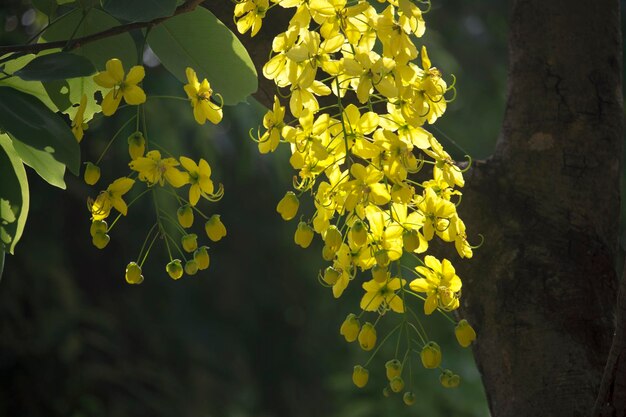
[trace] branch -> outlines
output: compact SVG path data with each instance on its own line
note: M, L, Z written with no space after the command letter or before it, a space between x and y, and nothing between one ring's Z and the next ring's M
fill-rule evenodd
M88 43L127 32L132 30L155 26L175 16L192 11L204 0L187 0L184 4L180 5L171 16L167 16L154 19L148 22L135 22L118 26L96 33L69 41L65 40L36 44L18 45L0 46L0 56L5 54L14 52L27 53L37 53L48 49L61 48L66 51L78 48Z

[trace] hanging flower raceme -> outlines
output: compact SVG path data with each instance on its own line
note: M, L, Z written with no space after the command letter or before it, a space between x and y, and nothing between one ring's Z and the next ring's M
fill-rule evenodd
M288 97L274 97L273 107L264 116L262 131L255 138L261 153L273 152L282 143L288 143L291 151L290 165L298 172L294 177L294 191L287 192L277 205L277 211L286 221L300 216L294 235L295 243L306 249L316 233L323 242L322 258L330 263L319 274L319 283L330 288L335 298L340 298L345 291L363 289L359 314L350 313L339 330L348 342L358 340L362 350L370 351L390 337L376 337L394 317L402 319L389 333L398 332L398 340L405 338L408 348L387 362L388 385L384 392L403 392L403 402L408 405L415 403L415 394L404 387L413 366L421 363L427 368L438 367L442 360L441 349L428 337L416 306L428 315L437 310L445 314L458 308L462 284L450 260L438 260L428 253L432 239L454 243L460 258L470 258L473 254L465 226L456 210L464 183L463 172L426 127L443 115L455 90L444 79L443 72L433 65L425 47L417 48L415 41L425 33L424 15L429 5L428 1L398 0L378 0L387 4L380 13L367 1L352 3L341 0L275 0L269 8L262 2L247 0L237 4L235 14L240 32L255 31L268 10L275 6L295 10L289 26L273 40L271 56L263 68L263 75L288 93ZM454 331L460 344L466 348L475 338L475 333L467 321L461 321ZM363 366L355 366L352 380L359 388L366 385L370 372ZM455 387L461 379L449 370L439 379L444 387ZM310 195L313 199L313 212L304 213L299 203ZM424 174L426 165L432 165L432 179ZM363 280L361 285L349 285L354 280Z
M168 276L177 280L186 274L192 275L209 267L209 248L201 244L207 238L215 242L226 236L226 228L218 215L201 209L201 199L214 203L220 200L224 193L222 184L215 186L211 174L211 168L207 160L200 158L196 160L186 156L175 157L162 147L151 141L147 130L149 121L143 108L146 104L146 95L141 86L145 69L141 66L133 66L127 75L120 60L113 58L106 63L106 70L94 76L94 82L105 89L101 106L102 114L109 116L116 113L123 99L127 104L140 106L111 139L104 152L112 146L117 137L125 133L128 138L129 172L114 181L94 199L89 199L88 206L92 221L90 232L94 246L103 250L110 242L110 234L120 218L129 214L129 209L145 196L151 197L148 202L154 209L154 223L147 233L136 258L127 265L124 277L129 284L140 284L144 279L142 268L157 241L163 243L167 251L168 259L163 269ZM193 108L194 117L199 124L203 124L208 120L215 124L222 120L222 104L216 104L215 97L221 102L221 96L214 92L206 79L199 83L194 69L186 68L188 83L183 88ZM79 143L87 127L84 119L87 97L83 96L72 122L72 130ZM95 163L87 162L83 178L88 185L95 185L100 178L103 153ZM204 218L206 235L193 233L194 219L196 215ZM114 208L119 214L110 224L106 223ZM168 198L175 202L176 208L170 213L172 205L162 203ZM128 132L128 126L134 126L134 131Z

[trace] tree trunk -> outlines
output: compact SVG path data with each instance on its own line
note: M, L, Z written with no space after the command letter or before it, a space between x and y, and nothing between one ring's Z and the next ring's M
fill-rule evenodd
M480 334L474 350L493 417L526 416L589 416L593 406L610 346L613 332L613 312L617 290L615 267L618 236L620 163L622 152L623 130L621 88L621 43L618 2L614 0L584 1L564 1L516 0L513 6L510 29L510 65L507 103L502 133L493 157L472 167L460 212L471 230L483 233L486 239L473 260L463 265L465 312Z

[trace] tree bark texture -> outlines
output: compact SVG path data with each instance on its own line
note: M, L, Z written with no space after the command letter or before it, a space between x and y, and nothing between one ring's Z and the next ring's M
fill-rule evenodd
M508 95L502 133L493 157L473 167L460 211L471 230L482 232L487 239L473 260L463 265L465 312L480 334L474 350L493 416L589 416L592 409L613 335L613 311L617 290L617 277L614 269L618 238L620 165L623 136L623 105L621 95L621 40L617 0L583 1L563 1L517 0L513 4L510 22Z
M591 416L614 331L613 314L618 284L614 267L618 241L620 164L622 152L623 123L621 38L618 1L514 0L510 20L510 62L507 103L501 136L494 154L489 160L475 162L469 173L460 212L471 232L485 235L485 242L470 261L459 263L459 273L463 279L463 312L475 326L479 336L473 350L482 376L493 417L552 416ZM259 101L269 107L276 87L262 77L262 66L267 59L274 34L285 30L285 15L266 20L257 38L240 37L252 56L260 76ZM232 6L227 2L204 2L207 7L232 28ZM625 415L613 407L614 416Z

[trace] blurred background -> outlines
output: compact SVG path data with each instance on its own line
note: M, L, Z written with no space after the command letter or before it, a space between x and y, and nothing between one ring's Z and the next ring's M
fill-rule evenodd
M351 382L352 367L367 360L368 355L339 336L339 327L347 313L356 311L362 290L353 284L338 303L316 277L325 265L318 240L306 251L292 243L297 220L285 223L275 211L276 204L290 187L293 174L288 162L288 150L282 147L272 155L260 155L248 132L258 126L265 110L251 98L249 102L225 109L224 121L218 126L197 126L185 101L149 100L146 106L149 137L175 154L201 156L211 163L213 181L224 183L225 197L218 203L201 206L206 213L220 213L229 233L224 240L210 245L211 264L208 270L173 282L164 271L165 248L157 244L144 268L145 283L133 287L124 281L124 268L137 254L154 214L150 205L135 204L111 233L111 242L102 252L91 245L86 199L99 191L68 174L66 192L50 187L30 170L31 210L25 233L14 256L8 256L0 285L0 416L214 416L237 417L329 416L333 417L406 416L489 416L485 396L470 350L458 347L450 325L439 317L424 322L443 349L446 366L461 374L462 386L451 390L440 386L437 371L421 370L414 375L417 404L406 408L400 396L383 397L385 355L373 361L369 385L360 391ZM506 21L508 1L433 0L432 10L426 15L427 31L423 39L432 61L446 75L456 75L458 95L433 132L454 157L486 158L493 150L502 119L506 86ZM0 7L0 45L20 43L37 30L41 21L28 2L9 0ZM94 120L82 143L84 161L94 160L131 113L129 108L112 118ZM183 95L182 86L148 53L143 56L148 69L144 87L149 95ZM126 130L103 159L100 188L127 171ZM470 236L479 234L468 225Z

